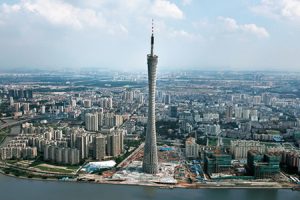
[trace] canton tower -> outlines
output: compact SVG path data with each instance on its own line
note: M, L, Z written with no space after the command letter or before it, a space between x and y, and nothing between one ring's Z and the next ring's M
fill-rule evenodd
M154 50L154 41L153 26L153 22L152 20L152 25L151 46L151 50L150 54L147 55L148 73L149 94L148 97L148 119L147 124L145 144L144 149L143 166L143 170L145 173L154 174L158 173L158 157L157 153L156 132L156 127L155 122L156 124L155 115L155 104L156 82L156 72L158 60L158 56L154 55L153 48Z

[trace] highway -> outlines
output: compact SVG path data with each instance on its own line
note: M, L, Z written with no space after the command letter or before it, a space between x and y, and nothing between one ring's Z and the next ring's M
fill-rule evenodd
M17 125L27 122L33 119L24 119L26 120L22 120L9 123L6 123L0 126L0 130L2 130L2 129Z
M35 117L26 119L22 119L18 121L8 122L10 123L5 123L1 125L0 126L0 130L2 130L2 129L17 125L19 125L26 122L33 120L35 120L43 118L44 117L38 116ZM3 119L5 118L1 119L0 120L3 121L7 120L7 118Z
M3 129L10 127L12 127L23 124L24 123L29 121L38 119L42 118L41 116L37 116L33 118L22 119L18 121L11 118L2 118L0 119L2 123L0 126L0 132ZM13 139L13 137L18 136L20 133L21 129L19 128L18 128L19 129L18 131L12 130L8 133L6 138L2 142L0 145L0 147L6 146L6 145L9 141ZM7 121L11 121L12 122L7 122ZM4 121L4 125L3 123Z

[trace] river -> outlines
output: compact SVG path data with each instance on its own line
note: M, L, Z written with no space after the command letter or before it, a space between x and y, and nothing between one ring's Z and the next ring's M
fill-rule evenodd
M84 183L68 182L48 181L44 181L21 179L0 175L0 200L21 200L19 199L28 200L173 200L186 199L197 200L201 199L206 200L268 200L300 200L300 192L289 190L261 189L164 189L151 187L135 186L111 185Z

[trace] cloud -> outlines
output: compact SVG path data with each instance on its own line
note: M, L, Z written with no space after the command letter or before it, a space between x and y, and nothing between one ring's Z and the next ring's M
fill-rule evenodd
M260 38L267 38L270 36L268 32L264 27L260 27L255 24L238 24L236 20L232 18L219 16L218 19L224 23L225 27L228 31L235 32L239 32L239 31L252 34Z
M169 34L171 37L180 38L185 38L189 40L190 41L202 41L203 39L203 37L199 34L191 33L185 30L181 29L179 30L171 30L170 29Z
M5 14L9 14L15 12L23 12L27 14L36 16L36 17L45 19L45 20L54 25L69 26L76 29L81 29L85 26L96 27L104 27L106 23L105 19L103 18L101 13L90 9L79 8L67 3L61 1L55 0L36 0L34 1L23 1L18 4L11 5L3 4L2 9Z
M230 31L235 31L239 29L239 25L237 23L235 19L231 18L226 18L221 16L217 18L222 21L222 23L223 21L226 28L227 29Z
M21 6L17 4L11 5L9 5L5 3L4 2L1 8L2 12L6 14L15 13L13 12L18 12L21 8Z
M125 26L133 22L128 22L129 19L134 21L141 20L145 20L153 18L157 18L161 20L165 20L169 19L174 20L182 19L184 15L183 13L177 5L168 0L115 0L114 2L107 0L21 0L14 4L5 4L7 3L0 4L0 18L1 24L5 24L5 22L11 23L11 17L13 14L15 18L19 17L19 22L25 17L29 17L32 19L41 19L55 26L70 28L77 30L80 30L88 28L107 30L108 33L128 33L128 27Z
M186 5L190 5L192 2L192 0L182 0L182 4L186 6Z
M243 24L245 25L240 25L240 29L246 32L248 32L253 34L257 36L262 38L266 38L270 36L268 32L264 27L260 27L254 24Z
M159 17L165 18L182 19L184 15L183 16L183 12L179 9L177 5L166 0L155 0L153 5L151 9L151 13Z
M251 8L252 11L259 14L269 17L278 19L280 18L300 21L300 1L298 0L261 0L260 3L252 7Z

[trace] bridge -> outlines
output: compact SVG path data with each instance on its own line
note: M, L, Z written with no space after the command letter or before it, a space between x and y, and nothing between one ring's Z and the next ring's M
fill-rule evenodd
M25 119L27 120L22 120L9 123L6 123L0 126L0 130L13 126L18 125L29 121L32 119Z
M40 116L38 116L33 118L23 119L18 121L14 121L9 123L6 123L0 126L0 130L13 126L22 124L29 121L34 120L41 119L42 117ZM4 121L2 118L1 121Z

